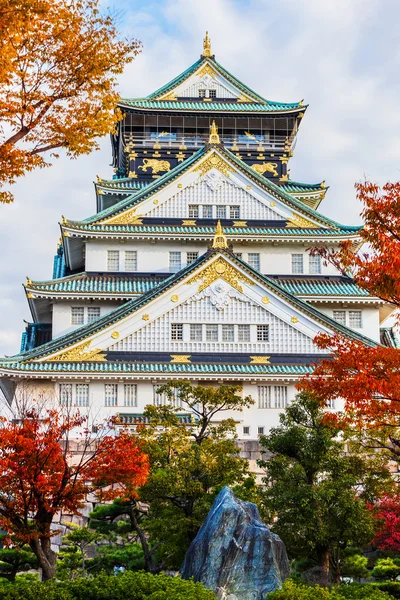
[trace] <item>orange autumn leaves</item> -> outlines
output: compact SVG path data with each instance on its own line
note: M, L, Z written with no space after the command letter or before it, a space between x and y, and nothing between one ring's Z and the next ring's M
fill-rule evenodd
M116 25L116 16L100 11L98 0L0 0L0 202L10 202L13 198L11 192L3 188L14 183L17 178L38 167L48 166L58 148L64 148L68 156L75 157L98 148L97 138L113 131L121 115L115 108L118 97L116 89L116 78L141 50L140 41L119 37Z

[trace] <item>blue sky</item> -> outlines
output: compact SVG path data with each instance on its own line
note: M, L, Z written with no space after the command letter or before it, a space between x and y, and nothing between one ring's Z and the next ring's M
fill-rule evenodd
M355 198L353 183L365 176L381 183L400 179L400 38L398 30L400 2L395 0L161 0L147 3L126 0L115 5L120 13L121 26L125 32L144 41L144 51L126 70L120 80L121 96L139 97L150 93L193 63L200 56L204 34L208 28L217 60L244 82L267 98L287 102L304 99L310 106L302 123L295 154L291 162L291 179L317 183L325 178L331 187L320 209L324 214L346 224L358 224L360 208ZM58 223L63 215L72 219L82 219L96 210L93 183L97 174L105 178L111 176L109 139L101 140L101 151L74 161L61 157L52 168L36 172L19 181L14 188L15 205L0 207L0 355L17 353L24 321L31 318L22 287L26 275L35 280L51 279L53 258L60 233Z

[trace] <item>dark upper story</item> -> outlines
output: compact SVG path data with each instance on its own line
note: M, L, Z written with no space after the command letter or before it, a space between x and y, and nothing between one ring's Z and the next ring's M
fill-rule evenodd
M144 181L150 181L188 158L208 141L212 122L217 124L221 143L238 157L250 165L257 165L257 170L276 183L287 181L289 177L287 164L294 151L297 132L306 108L302 101L293 103L283 103L266 100L241 82L216 61L211 51L210 40L206 34L202 57L185 71L155 92L145 98L133 99L121 99L119 105L124 115L112 140L114 169L117 177L130 177Z

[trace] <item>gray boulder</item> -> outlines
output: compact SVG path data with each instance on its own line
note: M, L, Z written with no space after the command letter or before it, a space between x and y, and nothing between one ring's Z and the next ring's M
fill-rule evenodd
M220 600L265 600L266 594L280 587L289 573L289 563L284 544L278 536L270 532L269 528L261 521L258 510L255 504L237 499L229 488L225 486L215 500L200 530L187 551L181 570L181 576L185 579L193 578L214 591Z

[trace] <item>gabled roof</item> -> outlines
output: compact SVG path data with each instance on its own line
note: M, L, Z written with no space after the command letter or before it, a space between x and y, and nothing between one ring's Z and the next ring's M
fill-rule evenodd
M81 327L52 341L22 355L18 355L2 360L0 364L6 367L9 363L42 359L47 356L51 356L75 345L84 342L90 343L91 336L112 326L126 317L141 309L188 277L196 271L200 272L205 269L207 264L222 256L228 264L231 263L245 278L247 274L254 280L287 302L310 319L319 323L330 330L373 347L377 345L374 341L338 323L323 313L284 289L272 279L259 273L242 260L234 256L229 250L211 250L177 273L169 277L155 288L137 298L131 300L90 324Z

